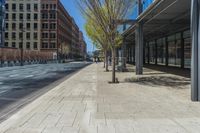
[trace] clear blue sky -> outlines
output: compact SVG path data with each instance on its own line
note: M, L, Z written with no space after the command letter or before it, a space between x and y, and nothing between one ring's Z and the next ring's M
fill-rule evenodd
M80 12L77 5L76 4L76 0L61 0L61 1L66 9L69 13L74 19L76 23L79 27L79 29L83 32L85 40L87 44L87 51L91 51L93 50L93 46L90 39L88 38L86 33L84 29L84 25L85 21Z

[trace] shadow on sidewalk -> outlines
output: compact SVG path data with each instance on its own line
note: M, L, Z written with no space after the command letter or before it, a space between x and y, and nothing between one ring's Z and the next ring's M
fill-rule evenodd
M166 86L179 89L186 89L186 88L182 86L188 85L190 84L190 80L186 78L167 76L150 76L148 77L139 77L127 78L126 77L125 82L136 83L142 85L150 86L155 87L162 86Z

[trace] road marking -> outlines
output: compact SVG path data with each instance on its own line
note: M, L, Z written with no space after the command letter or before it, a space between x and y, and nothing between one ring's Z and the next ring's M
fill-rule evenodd
M11 77L16 77L20 74L16 74L8 76L10 77L13 78Z
M27 75L29 76L25 76L25 78L35 77L33 76L35 75Z

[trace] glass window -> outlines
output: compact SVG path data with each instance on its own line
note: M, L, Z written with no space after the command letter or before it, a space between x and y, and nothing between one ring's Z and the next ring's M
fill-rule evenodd
M16 4L12 4L12 10L16 10Z
M5 4L5 9L8 10L9 10L9 5L7 4Z
M12 34L12 39L16 39L16 33L14 31Z
M36 23L34 23L34 29L37 30L38 28L38 24Z
M43 42L42 44L42 48L48 48L48 43L47 42Z
M19 4L19 10L22 10L23 12L24 6L23 4Z
M34 39L38 39L38 35L35 31L34 35Z
M145 63L150 63L148 62L149 56L149 45L150 44L146 43L145 48Z
M150 64L155 64L156 59L156 55L155 42L153 41L149 43L149 56Z
M38 14L34 14L34 20L37 20L38 18Z
M15 30L16 28L16 23L12 23L12 30Z
M16 43L14 42L12 42L12 47L15 48L16 47Z
M181 41L182 40L178 39L179 38L178 33L176 37L176 35L169 36L168 39L168 57L169 55L168 60L169 66L176 66L180 67L181 65ZM177 36L177 40L176 39Z
M30 42L27 42L26 44L26 48L29 49L30 49Z
M21 12L19 15L19 19L22 20L23 20L23 14Z
M36 4L34 4L34 10L38 10L38 5Z
M31 9L31 5L29 4L27 4L27 10L30 11Z
M26 34L26 39L30 39L30 32L29 32L27 33Z
M31 14L29 12L27 15L27 20L30 20L31 18Z
M34 42L34 49L38 49L38 43L36 42Z
M21 31L19 34L19 39L23 39L23 33Z
M191 52L192 54L191 45L191 38L185 38L184 41L184 67L187 68L191 68Z
M16 20L16 14L14 12L12 15L12 19L15 20Z
M5 38L8 39L9 37L9 33L7 32L5 32Z
M166 47L165 42L165 38L160 38L162 39L158 39L157 42L157 57L158 55L157 59L157 63L161 65L165 65L166 59L166 51L165 53L166 50L165 45Z
M26 25L27 30L29 30L31 26L30 22L29 24L28 22Z

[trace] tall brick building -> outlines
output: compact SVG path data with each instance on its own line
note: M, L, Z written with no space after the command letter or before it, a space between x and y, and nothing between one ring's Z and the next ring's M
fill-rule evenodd
M71 41L72 36L71 34L72 30L71 17L65 9L62 4L59 0L42 0L41 3L41 17L42 30L41 32L42 34L41 43L42 41L41 50L52 51L56 53L59 59L60 58L66 58L69 56Z
M86 54L86 43L84 39L83 33L80 31L79 34L79 47L78 45L79 52L79 56L83 58L85 58Z
M72 40L71 49L73 57L75 58L79 57L79 47L78 49L79 45L79 29L77 25L74 20L73 18L72 21Z

